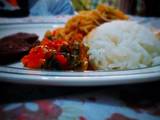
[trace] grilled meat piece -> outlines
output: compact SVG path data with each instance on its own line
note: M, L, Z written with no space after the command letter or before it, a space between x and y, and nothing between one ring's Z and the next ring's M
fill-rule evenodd
M3 65L1 64L6 64L18 61L19 60L26 54L28 53L30 49L36 45L38 45L40 43L38 39L38 37L36 34L24 33L20 33L22 32L14 34L1 38L0 41L0 64Z

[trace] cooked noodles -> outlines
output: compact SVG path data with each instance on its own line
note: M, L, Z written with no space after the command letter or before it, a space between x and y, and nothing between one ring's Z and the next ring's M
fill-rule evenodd
M65 27L57 30L57 34L56 35L57 37L61 37L65 39L66 40L70 40L74 39L74 35L75 36L78 34L82 34L84 36L88 34L91 30L105 22L110 22L110 21L119 19L122 20L126 20L129 18L124 13L119 10L109 6L102 4L95 9L96 10L84 11L80 11L78 15L74 16L66 23Z

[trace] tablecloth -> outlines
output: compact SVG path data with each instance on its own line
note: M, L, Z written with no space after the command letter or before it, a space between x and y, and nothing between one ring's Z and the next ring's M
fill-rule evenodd
M19 102L7 104L0 104L0 120L160 120L160 98L159 94L160 88L160 82L156 82L154 83L149 83L133 85L111 86L100 87L98 88L94 87L90 87L88 91L84 92L75 92L74 94L70 94L62 95L55 97L47 99L35 100L28 100L24 102ZM61 92L55 89L53 85L53 90L49 88L49 93ZM73 91L77 89L86 89L82 87L75 88L74 87ZM61 88L65 91L69 88ZM41 91L41 94L46 94L45 92Z

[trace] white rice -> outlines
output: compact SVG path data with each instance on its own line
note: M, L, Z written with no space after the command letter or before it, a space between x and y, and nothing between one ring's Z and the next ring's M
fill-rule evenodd
M85 45L89 48L88 53L90 62L94 69L103 70L108 70L119 69L117 70L132 69L141 68L160 64L160 42L151 31L150 29L131 21L122 21L119 20L108 23L105 23L93 30L85 37L83 41Z

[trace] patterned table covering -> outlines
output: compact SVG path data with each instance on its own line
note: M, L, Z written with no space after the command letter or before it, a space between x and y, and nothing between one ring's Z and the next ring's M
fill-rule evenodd
M67 96L56 97L52 99L41 100L37 100L29 102L14 103L8 104L4 104L0 106L0 120L160 120L160 97L156 97L160 95L159 94L155 95L155 91L159 92L160 88L159 89L160 83L158 83L157 88L153 86L154 90L150 91L151 86L145 89L143 89L144 86L137 88L133 86L124 89L114 89L114 87L108 90L109 89L95 91L91 92L86 92L85 94L65 95Z
M154 101L154 98L160 95L154 96L155 95L146 98L140 95L138 90L134 89L134 94L130 94L133 93L126 90L124 91L115 90L111 91L102 90L95 92L89 92L85 94L77 94L73 96L64 96L51 99L24 102L7 104L0 105L0 120L160 120L160 99ZM16 18L11 20L6 18L0 18L0 24L32 22L56 22L63 23L67 21L71 16L57 16L55 17L31 17L18 19ZM160 29L160 18L151 18L135 17L130 18L139 22L149 26L153 26ZM147 91L142 93L149 94L154 94L151 92ZM160 89L156 90L158 95ZM160 88L160 84L159 86L156 88ZM152 90L152 87L148 88Z

